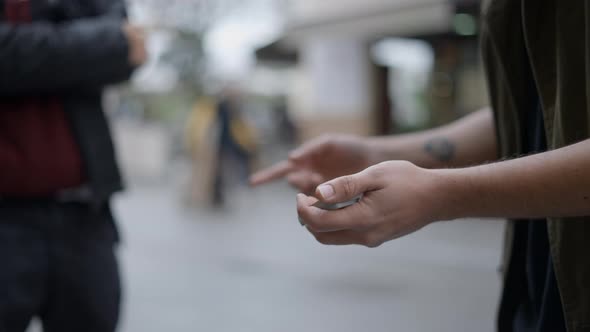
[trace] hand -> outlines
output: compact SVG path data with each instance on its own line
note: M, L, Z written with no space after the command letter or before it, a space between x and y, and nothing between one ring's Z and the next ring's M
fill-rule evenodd
M411 233L438 219L440 208L445 205L438 201L441 195L438 177L435 173L404 161L394 161L378 164L359 173L335 179L318 187L315 194L321 201L330 204L347 201L362 194L362 199L357 203L341 210L329 211L320 209L313 206L319 199L299 194L297 198L297 210L300 219L320 243L331 245L340 245L357 244L369 247L377 247L385 242Z
M130 64L136 67L140 66L147 61L148 56L145 44L145 33L144 29L138 26L129 23L125 23L122 28L125 35L128 41L129 49L128 55Z
M255 186L267 183L285 177L291 185L305 193L312 193L320 183L337 177L358 172L372 165L376 159L366 138L346 135L327 135L310 141L291 153L288 159L255 174L251 177L251 184Z

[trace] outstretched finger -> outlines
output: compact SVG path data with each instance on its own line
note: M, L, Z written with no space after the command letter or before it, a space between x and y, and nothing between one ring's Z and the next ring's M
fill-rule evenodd
M298 170L291 173L287 176L287 180L290 185L306 195L313 195L316 189L316 187L324 181L321 175L308 170Z
M254 174L250 178L250 186L257 186L268 183L273 181L284 177L294 170L295 167L293 163L289 161L282 161L268 168L262 170Z
M300 163L311 156L323 150L328 142L328 137L321 137L307 142L293 151L289 154L289 158L291 161Z

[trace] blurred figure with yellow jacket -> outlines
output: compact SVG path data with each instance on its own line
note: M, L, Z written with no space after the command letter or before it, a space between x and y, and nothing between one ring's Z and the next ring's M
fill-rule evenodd
M194 204L216 207L223 206L225 197L224 192L232 178L227 177L231 174L238 174L238 181L246 184L251 168L251 164L257 148L255 129L244 120L240 110L240 101L238 93L234 90L225 89L218 99L210 97L202 97L195 104L187 124L187 145L193 161L193 168L189 201Z

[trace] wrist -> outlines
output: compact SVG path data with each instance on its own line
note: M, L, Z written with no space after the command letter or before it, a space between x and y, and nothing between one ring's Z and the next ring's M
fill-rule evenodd
M468 169L435 169L429 171L433 176L433 192L436 197L434 211L437 220L451 220L475 216L474 209L479 196L475 182Z
M375 164L385 161L400 160L408 161L420 167L428 169L446 167L444 163L437 162L435 159L424 152L424 146L426 139L425 135L415 134L404 134L406 135L393 136L375 137L369 139L369 144L371 147Z
M368 137L363 139L363 143L367 152L366 168L367 168L385 161L391 160L391 158L388 158L387 150L385 149L383 144L380 138L376 137Z
M370 166L378 164L382 162L400 160L412 161L404 155L403 150L403 145L399 144L397 137L389 136L382 136L380 137L371 137L365 138L365 144L369 153Z

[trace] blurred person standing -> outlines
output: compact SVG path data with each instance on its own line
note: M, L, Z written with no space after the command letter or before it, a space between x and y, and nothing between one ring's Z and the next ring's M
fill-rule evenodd
M101 104L101 94L106 85L127 80L135 67L145 62L146 54L142 29L126 23L124 2L120 0L51 1L37 0L0 0L0 332L24 332L33 317L40 317L45 331L73 332L86 331L107 332L114 331L118 321L121 292L115 249L118 236L109 205L110 196L123 188L116 162L108 126Z
M298 130L291 116L289 111L287 98L285 96L281 96L278 101L275 105L273 114L274 116L274 121L277 125L276 128L278 132L277 135L281 143L290 146L294 144L297 140Z
M191 182L191 195L190 199L192 203L204 203L209 206L220 207L224 205L226 186L230 179L228 175L237 174L237 180L246 183L251 170L251 166L257 147L255 129L244 119L241 109L240 94L234 88L225 88L217 100L207 97L203 97L196 103L188 122L187 135L187 143L193 159L193 178Z

